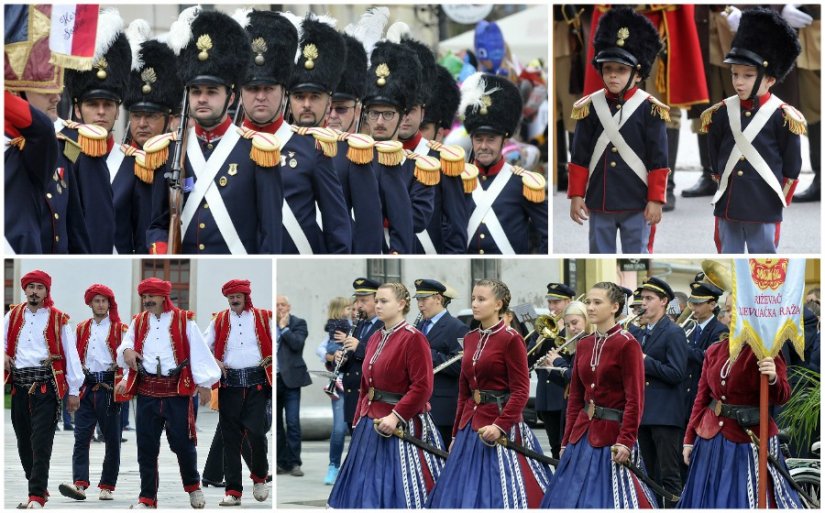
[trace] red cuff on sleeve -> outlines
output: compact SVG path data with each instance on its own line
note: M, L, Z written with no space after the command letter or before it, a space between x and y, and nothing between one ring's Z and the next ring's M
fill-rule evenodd
M151 244L149 251L150 254L167 254L168 250L168 244L165 242L156 242Z
M653 201L665 204L666 202L666 192L668 177L670 170L669 168L661 168L648 171L648 201Z
M24 129L29 127L32 123L32 117L30 104L20 97L13 94L5 90L4 103L5 101L4 114L5 124L4 128L6 133L14 137L21 136L19 129Z
M585 197L589 175L589 170L583 166L570 162L568 164L568 192L567 196L569 199L575 197Z
M782 186L782 190L785 196L786 204L790 206L796 189L799 182L797 179L783 178Z

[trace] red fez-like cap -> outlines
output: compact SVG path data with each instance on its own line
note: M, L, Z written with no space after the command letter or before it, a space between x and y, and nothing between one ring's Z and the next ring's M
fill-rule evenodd
M32 283L39 283L45 286L47 290L47 295L44 301L44 306L50 307L54 304L50 296L50 292L52 281L51 277L43 271L39 270L34 270L24 275L21 279L21 288L25 290L28 285Z
M138 292L141 296L145 295L164 296L164 311L168 311L174 308L169 297L171 292L171 282L170 282L153 277L143 280L138 287Z
M242 280L234 279L225 283L222 288L222 293L225 297L231 294L236 294L240 293L245 295L245 309L251 309L253 305L251 299L251 285L249 280Z
M109 317L112 323L119 323L120 319L117 305L113 291L107 286L100 284L93 284L85 291L84 300L87 305L90 305L93 299L97 295L101 295L107 298L109 302Z

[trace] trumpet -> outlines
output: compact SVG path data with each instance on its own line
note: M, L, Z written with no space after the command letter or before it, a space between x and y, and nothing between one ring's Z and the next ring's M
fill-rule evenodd
M574 354L576 346L572 344L577 342L582 338L588 334L584 331L583 331L568 339L558 337L556 341L562 340L563 343L555 348L560 352L567 350L568 354ZM532 372L538 367L542 365L548 357L549 353L540 358L529 368L528 372Z
M698 324L695 318L693 310L687 307L686 307L680 315L676 322L680 327L684 330L686 337L690 337L696 328Z
M621 323L624 330L628 330L631 325L641 327L647 324L641 321L641 316L645 313L645 309L641 309L637 314L630 316L624 319Z
M525 338L526 341L534 333L538 333L535 345L527 354L528 357L540 347L546 339L555 339L559 333L560 329L558 322L558 318L550 315L540 315L535 321L534 328Z
M342 354L334 369L333 374L324 390L325 393L330 396L335 396L337 395L335 391L336 387L336 383L340 376L340 368L347 359L349 351L343 350ZM366 312L359 310L358 320L350 329L347 334L347 338L351 337L359 326L366 320Z

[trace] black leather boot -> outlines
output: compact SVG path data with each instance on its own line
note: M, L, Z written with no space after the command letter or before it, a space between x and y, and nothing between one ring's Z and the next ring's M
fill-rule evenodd
M793 202L816 202L821 201L821 176L820 167L821 123L818 122L809 126L808 131L811 162L814 174L814 178L810 186L806 189L798 194L794 195Z
M696 183L691 187L681 191L681 196L687 198L709 196L713 196L717 189L717 185L712 178L711 167L707 142L707 134L697 134L699 149L700 161L702 168L702 174Z
M663 207L663 212L673 211L675 208L675 196L674 191L675 183L674 178L676 161L676 157L678 152L679 140L679 130L669 128L665 131L667 132L668 150L668 165L671 171L668 177L666 196L666 203Z

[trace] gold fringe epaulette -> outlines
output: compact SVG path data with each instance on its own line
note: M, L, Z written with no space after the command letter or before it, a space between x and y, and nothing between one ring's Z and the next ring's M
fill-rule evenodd
M281 150L282 144L276 135L244 128L238 128L239 132L243 138L251 140L252 144L252 148L250 152L250 159L258 165L262 167L274 167L279 165L281 157Z
M704 111L702 113L700 116L700 124L699 133L704 134L708 133L709 128L712 122L712 115L724 105L724 101L720 101Z
M157 169L166 164L169 154L168 146L175 140L176 134L175 132L160 134L149 139L143 144L144 158L144 167L152 171Z
M135 157L134 174L136 178L145 183L150 184L153 182L153 170L147 168L145 162L146 155L144 151L129 145L121 144L121 150L126 156Z
M805 135L807 132L807 122L802 113L793 107L787 104L783 104L781 108L783 112L784 125L794 134L799 135Z
M462 181L465 194L471 194L476 188L478 184L478 179L479 171L476 165L470 163L466 163L464 169L461 174Z
M575 102L572 111L571 115L571 119L578 120L586 118L589 114L590 110L591 99L591 95L588 95Z
M23 136L19 136L12 139L7 143L9 147L14 147L18 149L19 151L23 151L23 150L25 146L25 139Z
M439 160L433 157L423 155L419 155L413 152L406 152L406 158L414 160L415 164L414 175L419 182L428 186L433 186L439 184L441 177L440 168L441 168Z
M670 122L670 115L669 113L670 107L659 100L653 96L649 96L648 99L652 105L651 106L651 114L656 115L660 118L666 122Z
M381 165L393 167L398 166L403 162L405 155L402 142L397 141L379 141L374 144L378 154L378 161Z
M456 145L445 145L436 141L429 141L427 146L431 149L439 152L441 170L446 176L453 177L460 176L464 170L465 158L465 151L463 147Z
M105 156L108 150L108 146L107 141L109 134L105 128L95 125L84 124L79 126L77 130L78 134L78 142L83 153L91 157L100 157Z
M350 161L356 164L362 165L371 163L374 158L374 154L375 140L370 136L365 134L355 133L340 133L339 138L346 141L348 145L348 150L346 156Z
M547 182L545 178L542 174L524 169L517 166L513 166L513 174L521 177L523 186L523 196L529 201L535 203L540 203L546 200L546 196Z
M310 135L314 137L319 148L327 157L334 158L337 154L337 134L333 129L318 127L300 127L292 125L293 132L303 135Z

